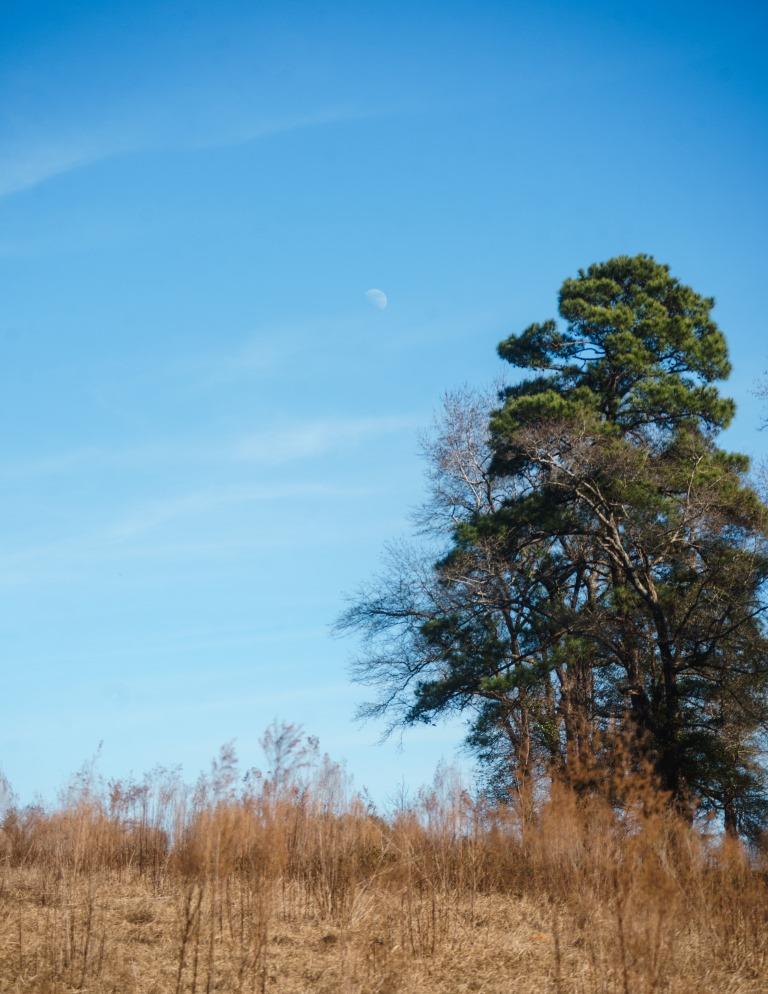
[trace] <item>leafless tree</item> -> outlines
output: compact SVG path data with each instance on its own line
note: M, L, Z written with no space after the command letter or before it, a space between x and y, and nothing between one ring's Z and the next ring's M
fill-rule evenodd
M415 519L426 545L390 545L382 574L358 595L339 623L340 630L356 630L363 635L363 650L354 668L357 680L376 689L379 696L360 710L363 717L388 717L390 730L401 724L426 721L453 710L473 715L469 741L497 777L526 793L538 775L566 762L568 751L584 751L591 736L591 669L582 660L560 660L547 665L541 650L553 621L540 613L534 591L539 582L563 583L551 561L552 537L530 535L511 558L506 542L497 535L473 532L475 522L500 512L506 503L528 485L525 480L493 474L489 416L498 402L498 390L481 393L465 390L447 394L432 430L421 442L428 469L429 493ZM472 532L471 541L461 541L462 532ZM467 664L465 674L458 659L463 654ZM476 659L485 659L478 673Z

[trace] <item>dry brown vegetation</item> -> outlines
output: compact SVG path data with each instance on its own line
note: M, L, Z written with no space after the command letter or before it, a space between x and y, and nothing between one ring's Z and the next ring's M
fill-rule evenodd
M211 773L190 791L162 770L142 782L102 784L91 773L80 776L54 811L7 808L0 834L0 990L44 994L72 991L171 994L226 992L495 992L736 994L764 992L768 984L768 910L765 865L735 842L692 829L653 803L646 788L637 791L620 817L605 803L558 787L521 817L519 805L492 806L471 798L449 771L440 772L433 786L383 819L348 789L342 770L313 753L313 743L285 725L264 737L272 772L239 774L231 750L223 750Z

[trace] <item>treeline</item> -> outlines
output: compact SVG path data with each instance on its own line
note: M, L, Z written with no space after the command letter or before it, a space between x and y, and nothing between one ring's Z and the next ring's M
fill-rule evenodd
M526 374L490 397L467 392L451 395L425 451L430 469L430 495L417 520L426 542L390 548L384 573L357 596L339 624L364 636L355 675L379 692L364 714L389 717L392 725L433 721L452 712L469 720L469 742L481 760L490 788L502 794L533 798L539 785L557 779L582 791L615 790L616 773L647 770L678 812L719 816L728 832L759 836L768 815L764 753L768 723L768 507L749 477L749 459L718 446L718 436L731 422L736 407L716 386L731 372L725 337L711 316L714 302L673 278L668 267L643 254L595 264L563 283L559 293L559 320L534 324L499 344L499 356Z

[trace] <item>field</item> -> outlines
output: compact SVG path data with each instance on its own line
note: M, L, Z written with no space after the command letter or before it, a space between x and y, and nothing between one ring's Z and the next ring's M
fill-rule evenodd
M283 728L271 776L241 775L228 749L193 790L162 770L142 782L103 784L86 771L53 810L7 808L0 834L0 991L36 994L82 991L97 994L210 994L216 992L347 992L351 994L394 994L398 992L616 994L762 994L768 987L768 893L764 864L737 843L688 827L653 803L641 789L621 818L594 796L587 801L560 787L521 814L519 805L489 806L471 798L451 771L440 771L432 788L399 803L385 819L349 790L341 770L326 760L314 762L302 740Z

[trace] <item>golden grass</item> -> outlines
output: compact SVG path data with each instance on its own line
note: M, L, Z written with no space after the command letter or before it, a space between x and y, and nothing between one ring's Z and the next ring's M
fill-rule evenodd
M0 829L0 991L36 994L82 991L97 994L211 994L215 992L320 992L350 994L497 992L577 994L759 994L768 990L768 891L765 865L733 841L710 838L648 802L647 793L621 817L593 796L588 803L558 787L522 821L514 805L491 807L469 797L452 775L442 771L432 788L384 819L348 790L340 770L325 760L315 766L301 736L286 728L273 731L272 775L238 777L232 752L225 750L210 775L190 791L162 772L140 783L103 785L83 776L54 811L9 809Z

